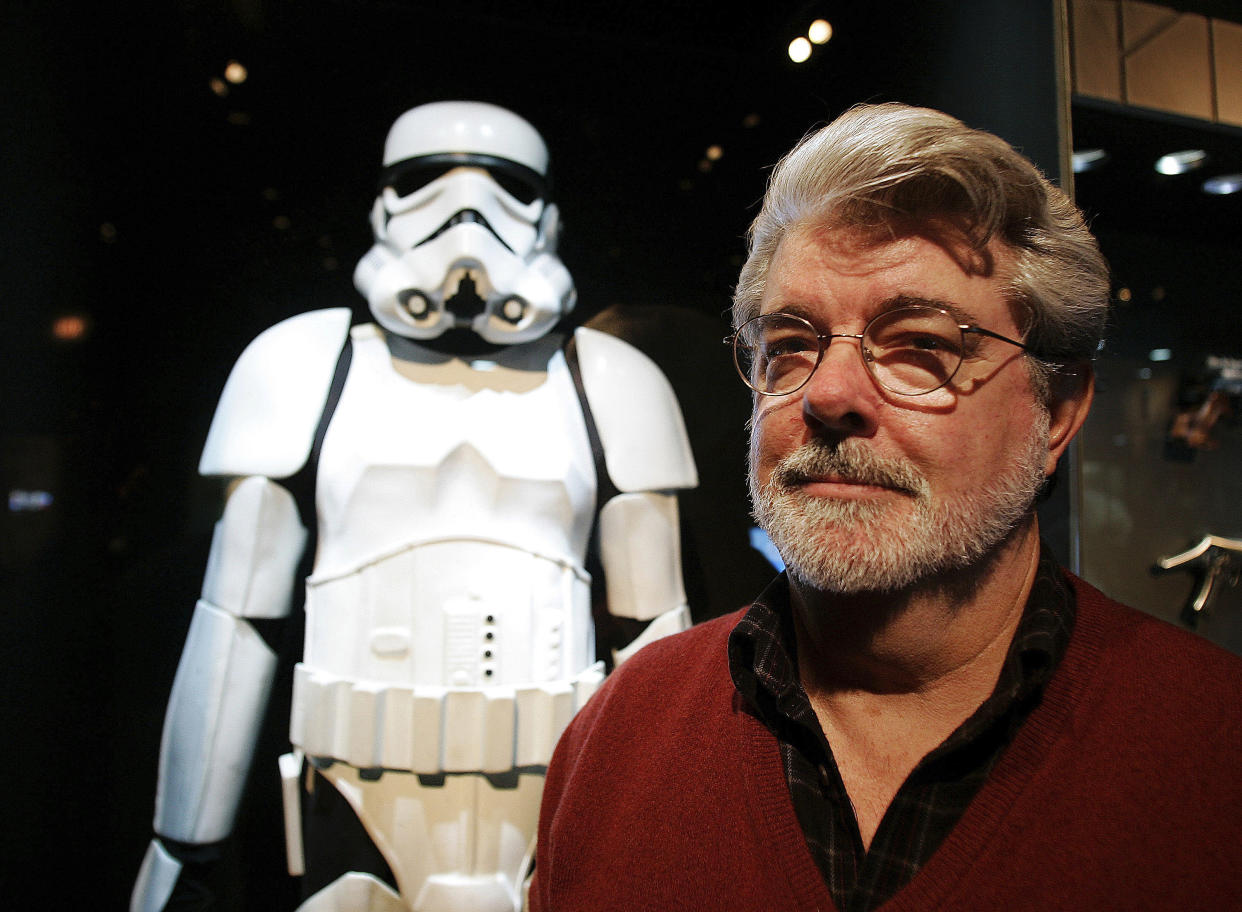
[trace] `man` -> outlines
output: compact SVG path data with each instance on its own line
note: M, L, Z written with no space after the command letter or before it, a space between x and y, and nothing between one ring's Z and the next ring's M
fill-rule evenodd
M615 674L573 722L552 760L544 798L531 907L538 910L1197 909L1238 908L1242 895L1242 661L1191 635L1119 605L1057 566L1041 542L1033 503L1087 415L1094 389L1089 361L1101 337L1108 301L1107 267L1074 205L1007 144L938 112L883 104L856 108L800 143L774 171L734 299L737 363L754 396L749 479L756 514L788 566L749 609L651 645Z

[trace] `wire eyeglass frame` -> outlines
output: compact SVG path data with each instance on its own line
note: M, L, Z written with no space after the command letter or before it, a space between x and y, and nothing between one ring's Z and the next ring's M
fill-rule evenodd
M798 315L780 312L759 315L749 320L723 341L732 345L735 366L746 385L757 394L771 397L789 395L796 392L806 385L819 367L832 340L837 338L858 339L860 356L870 376L882 389L904 396L921 396L942 388L953 380L966 356L966 336L974 335L992 338L1012 345L1031 355L1033 351L1024 343L971 323L962 323L950 310L932 305L913 304L894 308L876 315L865 326L862 333L822 333L808 320ZM957 360L951 367L942 363L940 371L928 371L935 383L927 388L904 388L885 381L880 372L885 365L878 366L873 349L878 347L874 335L877 324L884 328L900 324L903 318L917 319L921 317L936 319L945 318L943 328L954 327L959 335L957 348L948 353ZM799 382L787 389L771 390L755 384L747 368L757 362L755 346L743 340L748 336L757 337L759 327L780 320L792 321L792 326L802 331L802 338L815 340L817 350L814 361ZM911 345L895 345L890 348L907 357L914 355L921 356L924 361L935 357L933 347L921 348ZM883 371L890 375L894 369Z

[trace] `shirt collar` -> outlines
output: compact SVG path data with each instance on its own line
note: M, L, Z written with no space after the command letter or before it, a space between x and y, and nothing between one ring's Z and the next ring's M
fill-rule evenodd
M995 690L974 715L932 754L939 755L969 742L1039 691L1052 675L1068 644L1076 612L1073 592L1046 545L1041 544L1040 555L1031 591L1003 664ZM728 643L729 668L735 687L768 726L774 730L788 722L821 733L818 722L798 678L795 637L790 605L788 577L782 572L763 591L731 631Z

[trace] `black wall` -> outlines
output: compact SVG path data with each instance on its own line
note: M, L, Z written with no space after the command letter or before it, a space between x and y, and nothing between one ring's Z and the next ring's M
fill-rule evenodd
M637 2L598 15L589 4L463 2L442 5L350 0L183 2L126 6L10 3L0 35L3 75L0 345L0 472L8 489L47 488L56 500L46 512L4 514L1 587L4 736L15 775L3 828L6 888L48 876L68 907L122 908L148 836L163 707L201 577L219 491L193 474L214 403L232 361L254 334L285 315L347 303L366 319L349 274L370 243L367 219L384 134L396 114L420 102L461 96L505 104L532 120L548 139L565 227L562 253L579 286L582 319L597 318L653 353L681 394L704 484L685 498L688 587L700 619L741 606L765 583L769 570L745 544L744 423L749 405L723 347L730 293L768 167L806 131L857 101L898 100L935 105L1004 135L1054 173L1057 151L1053 3L983 0L753 6L748 12L705 14L700 4ZM236 908L273 908L286 900L271 758L262 756L231 874L245 888ZM784 58L785 44L820 14L834 22L835 37L800 68ZM250 80L219 98L207 85L233 57L249 66ZM88 332L77 342L55 341L49 327L66 313L85 316ZM705 148L717 142L726 154L708 171L699 170ZM265 748L279 748L281 724L275 719Z

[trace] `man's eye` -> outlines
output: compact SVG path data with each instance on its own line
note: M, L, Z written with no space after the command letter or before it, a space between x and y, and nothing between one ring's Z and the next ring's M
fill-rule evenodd
M899 340L895 340L889 343L891 347L930 352L960 353L960 346L955 341L936 334L912 333Z
M764 344L764 351L767 358L772 359L784 356L802 354L814 350L814 345L808 339L798 336L792 336L770 341Z

